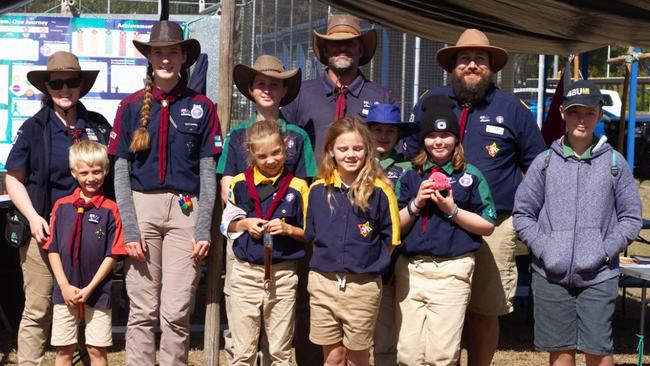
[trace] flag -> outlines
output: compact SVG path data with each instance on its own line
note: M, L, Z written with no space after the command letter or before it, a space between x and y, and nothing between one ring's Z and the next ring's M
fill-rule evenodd
M548 111L546 119L542 126L541 132L547 146L550 146L552 143L563 135L565 131L565 122L562 117L560 111L560 107L563 103L564 85L569 85L571 82L571 61L572 57L569 57L567 64L560 77Z

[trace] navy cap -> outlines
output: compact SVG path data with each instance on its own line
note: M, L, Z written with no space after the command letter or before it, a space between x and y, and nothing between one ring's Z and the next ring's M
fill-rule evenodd
M381 103L370 106L368 115L365 120L366 124L369 125L377 124L390 125L398 127L402 136L410 135L416 132L419 128L417 124L413 122L403 122L401 119L401 115L399 107L393 104Z
M571 107L579 105L589 107L598 106L603 104L603 97L599 89L594 84L587 80L579 80L570 84L564 95L563 102L563 109L565 110Z
M422 141L426 136L432 132L448 132L454 134L458 139L460 134L460 127L456 115L453 110L455 104L447 95L432 95L424 101L421 107L422 112L420 116L420 141Z

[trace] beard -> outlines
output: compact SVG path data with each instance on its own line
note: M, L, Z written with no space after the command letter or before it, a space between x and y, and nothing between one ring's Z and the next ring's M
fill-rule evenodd
M328 61L328 67L333 70L337 74L345 74L353 70L354 66L354 61L350 58L344 58L330 57Z
M451 84L455 94L461 101L466 102L475 103L483 99L492 82L493 73L486 69L480 76L480 80L474 84L470 84L465 81L464 77L466 72L454 70L451 76Z

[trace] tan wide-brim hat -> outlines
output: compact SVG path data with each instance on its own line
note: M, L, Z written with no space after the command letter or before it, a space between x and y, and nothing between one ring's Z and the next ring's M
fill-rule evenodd
M279 80L283 80L287 88L287 92L280 102L280 107L289 104L297 95L300 89L301 81L301 69L297 68L287 71L281 61L275 57L270 55L262 55L257 58L252 66L241 64L236 65L233 71L233 75L234 83L242 94L250 100L254 101L250 88L256 74L261 74Z
M68 72L72 74L77 74L83 80L80 92L80 98L88 93L94 84L100 70L81 70L77 56L67 51L58 51L49 56L45 70L35 70L27 72L27 79L32 85L44 94L49 95L45 84L50 80L50 74L54 72Z
M490 56L490 68L492 72L497 72L505 66L508 60L508 54L505 49L491 45L489 40L484 33L477 29L466 29L460 36L455 46L451 46L440 49L436 55L437 60L441 67L448 72L452 72L456 65L456 56L459 51L465 49L478 49L486 51Z
M363 46L363 54L359 60L359 66L367 64L372 58L376 50L377 40L376 30L372 29L364 33L361 32L360 21L357 17L346 14L337 14L330 17L328 24L326 33L322 34L313 30L313 48L316 58L325 65L328 65L328 59L324 48L327 41L338 41L359 38Z
M140 53L146 57L148 57L150 47L163 47L176 45L180 45L186 53L187 59L184 65L187 67L191 66L198 58L201 52L201 47L199 42L194 39L184 39L182 29L177 23L170 21L158 21L152 26L148 43L137 40L133 40L133 44Z

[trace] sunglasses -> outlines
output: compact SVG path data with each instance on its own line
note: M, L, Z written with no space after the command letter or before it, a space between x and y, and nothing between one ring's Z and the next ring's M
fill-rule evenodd
M72 78L70 79L65 79L51 80L47 82L51 89L56 90L61 90L65 84L66 86L67 84L68 88L76 88L80 86L82 78Z

